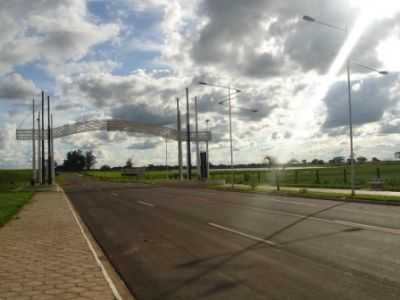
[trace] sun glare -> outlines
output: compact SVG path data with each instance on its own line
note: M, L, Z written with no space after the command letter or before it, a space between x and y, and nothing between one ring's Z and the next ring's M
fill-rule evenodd
M359 14L352 26L348 31L346 39L330 67L328 72L321 81L320 79L317 89L312 91L312 94L307 103L300 111L301 112L295 120L295 125L296 131L294 136L298 138L303 138L310 130L310 125L315 117L315 114L318 110L321 104L321 100L325 97L333 83L337 81L337 77L340 73L345 65L352 51L357 44L369 25L372 25L373 21L377 19L392 17L396 12L400 11L400 0L382 0L378 1L374 0L352 0L352 6L359 8ZM347 24L334 24L336 25L345 27ZM391 53L391 57L395 54Z
M351 2L352 6L358 8L368 15L372 22L375 19L389 18L394 17L394 15L400 11L400 1L398 0L352 0Z

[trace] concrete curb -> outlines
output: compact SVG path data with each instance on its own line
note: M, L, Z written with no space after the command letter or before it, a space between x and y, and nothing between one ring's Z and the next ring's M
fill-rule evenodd
M322 200L342 202L351 203L365 204L382 205L396 206L400 206L400 201L386 200L371 200L353 199L347 198L343 199L337 198L328 198L330 197L323 198L323 195L321 195L321 198L308 197L305 195L299 193L295 194L290 194L290 190L286 195L285 191L277 192L273 191L267 192L269 191L254 191L248 190L250 191L235 189L231 190L229 189L214 187L208 187L208 189L223 191L243 193L250 194L269 195L273 195L279 197L288 197L308 199ZM317 193L323 194L323 192L319 192ZM342 196L339 193L338 196ZM359 195L364 195L363 193Z
M81 218L79 214L76 210L71 201L65 192L61 187L57 185L57 188L59 192L63 193L64 199L66 200L76 222L79 227L81 232L91 251L97 263L101 269L104 276L116 300L136 300L136 299L129 290L124 282L107 258L102 249L98 244L96 240L91 233Z

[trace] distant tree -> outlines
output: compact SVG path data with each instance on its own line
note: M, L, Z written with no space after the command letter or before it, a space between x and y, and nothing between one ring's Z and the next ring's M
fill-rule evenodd
M367 162L367 158L362 156L358 157L357 158L357 162L361 164Z
M133 167L133 163L131 158L129 158L126 163L124 168L132 168Z
M350 166L351 162L351 158L348 158L347 160L347 164L349 164ZM353 159L353 163L356 163L356 161L357 160Z
M302 162L303 165L306 165L307 164L307 160L303 159Z
M94 155L92 151L87 151L85 155L85 166L86 170L90 170L97 162L96 156Z
M312 160L311 163L312 164L314 165L319 163L319 159L316 159L316 158Z
M372 162L376 163L381 161L376 157L373 157L372 160Z
M320 159L322 160L318 160L318 164L323 165L325 163L324 160Z
M267 156L264 157L264 160L270 168L276 165L276 162L275 158L272 157L267 155Z
M293 158L289 160L287 164L290 165L298 165L299 163L299 161L297 159Z
M334 164L343 164L345 161L345 157L341 156L336 156L338 157L334 157L330 162Z
M395 152L394 155L395 159L400 159L400 152Z
M108 165L104 165L100 167L100 170L103 171L107 171L111 170L111 167Z
M75 150L67 153L67 157L63 164L63 169L67 171L82 171L85 167L85 155L83 154L81 150Z

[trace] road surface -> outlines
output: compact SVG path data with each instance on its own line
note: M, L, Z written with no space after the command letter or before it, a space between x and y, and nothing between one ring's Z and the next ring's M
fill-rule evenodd
M96 239L133 294L140 300L153 299L332 299L400 299L400 207L382 206L296 198L289 198L191 188L179 188L134 184L98 182L82 177L70 175L65 182L64 189Z

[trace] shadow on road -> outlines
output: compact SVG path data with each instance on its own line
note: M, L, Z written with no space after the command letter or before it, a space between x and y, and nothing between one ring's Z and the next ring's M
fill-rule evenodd
M225 257L224 259L212 266L204 270L195 276L186 280L179 285L171 289L160 294L156 299L158 300L165 299L172 296L185 287L194 283L203 277L214 271L216 271L232 260L252 250L256 249L260 246L267 247L276 247L274 246L268 245L262 242L257 242L238 251L204 258L197 259L187 263L179 265L178 267L193 267L204 262L220 257ZM269 240L305 221L320 214L346 204L346 203L341 202L315 212L300 218L269 235L264 237L265 240ZM208 291L205 292L204 295L209 295L231 288L231 289L240 284L244 281L236 281L229 284L222 285L218 288L214 287ZM357 228L352 228L336 232L314 236L302 240L312 240L312 239L324 237L345 232L351 232L361 230ZM297 242L301 240L293 240L284 243L281 245Z

